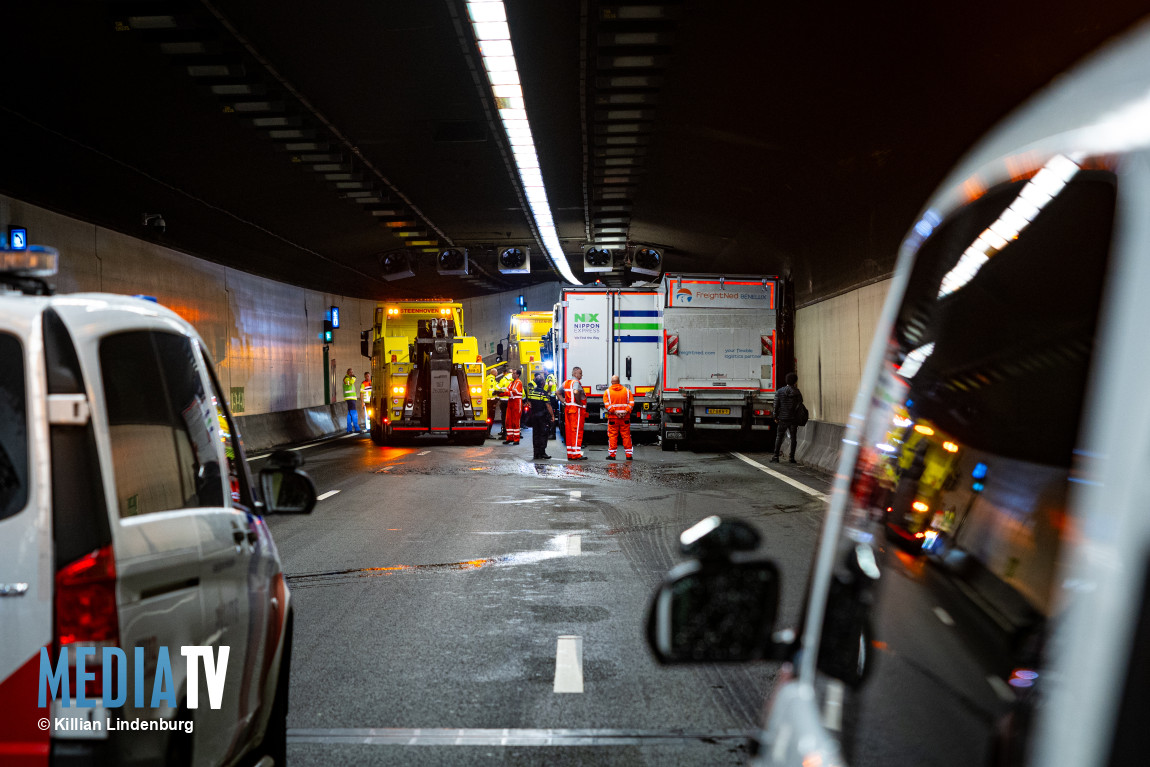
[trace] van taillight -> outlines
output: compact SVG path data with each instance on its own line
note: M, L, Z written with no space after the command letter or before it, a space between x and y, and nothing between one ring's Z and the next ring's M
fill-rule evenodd
M96 550L69 564L57 572L55 580L55 646L58 650L69 645L96 646L97 652L87 658L86 669L96 675L86 685L88 697L99 697L102 686L102 671L100 663L102 652L99 648L118 645L119 639L116 597L116 574L112 547L109 545ZM74 676L71 687L75 695ZM74 649L70 654L70 662L74 657Z

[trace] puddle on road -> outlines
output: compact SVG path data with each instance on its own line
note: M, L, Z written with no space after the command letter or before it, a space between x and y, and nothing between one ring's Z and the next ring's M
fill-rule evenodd
M466 571L490 567L522 565L568 556L568 535L558 535L548 541L548 548L544 550L519 552L479 559L445 563L358 568L343 570L285 575L285 580L294 588L301 588L354 582L358 579L393 575L397 573L409 572Z

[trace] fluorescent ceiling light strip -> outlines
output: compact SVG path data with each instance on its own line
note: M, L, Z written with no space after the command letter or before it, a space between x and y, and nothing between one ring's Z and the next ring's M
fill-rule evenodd
M572 272L561 245L551 212L539 165L538 156L532 139L509 30L505 6L502 0L482 0L467 3L469 17L500 118L508 137L517 171L537 232L549 259L565 280L574 285L581 284Z
M897 372L898 376L908 379L913 378L926 360L934 352L935 342L917 348L909 353Z
M1077 163L1062 155L1056 155L1025 184L1016 198L999 216L964 252L958 262L942 279L937 299L941 299L957 291L971 281L986 262L1019 236L1049 202L1056 197L1079 169Z

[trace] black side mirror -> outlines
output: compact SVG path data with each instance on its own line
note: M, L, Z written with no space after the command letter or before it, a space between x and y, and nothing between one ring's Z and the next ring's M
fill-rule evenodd
M361 355L369 358L372 356L371 351L371 337L372 329L361 331Z
M307 514L313 510L317 500L317 494L311 478L298 468L302 465L302 458L297 451L278 451L269 458L271 466L260 470L260 484L266 510L275 513L294 513Z
M682 551L697 557L672 569L655 595L648 616L648 643L660 663L737 662L778 657L778 648L772 636L779 600L779 578L776 566L772 561L749 557L747 553L756 547L760 539L753 527L741 521L723 522L717 517L709 517L683 533L680 540Z
M832 576L821 636L817 664L818 669L852 687L860 686L868 675L873 663L870 650L873 634L870 615L875 601L875 591L880 575L873 548L865 543L858 543L845 552L843 564Z

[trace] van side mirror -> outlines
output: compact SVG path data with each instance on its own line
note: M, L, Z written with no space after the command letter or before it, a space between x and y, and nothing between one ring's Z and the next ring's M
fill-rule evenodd
M372 329L361 331L360 338L361 336L361 355L369 358L372 356L371 351L371 337Z
M779 648L772 635L779 601L779 575L773 561L754 558L747 553L756 547L760 539L752 526L740 521L724 522L717 517L709 517L683 533L680 540L682 550L694 558L672 569L656 593L648 614L648 643L659 663L738 662L779 657Z
M871 625L871 613L875 600L875 592L880 575L873 548L865 543L858 543L845 552L843 564L832 576L816 665L820 671L853 687L861 685L868 675L872 665L870 646L873 636Z
M270 457L270 466L260 470L260 484L266 510L275 513L311 513L317 501L317 494L311 478L298 468L303 464L298 452L278 451Z

